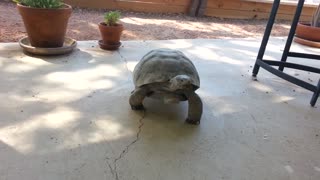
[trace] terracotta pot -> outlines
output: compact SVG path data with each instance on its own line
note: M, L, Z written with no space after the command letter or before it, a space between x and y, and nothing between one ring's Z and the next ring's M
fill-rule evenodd
M296 30L296 36L302 39L313 41L320 42L320 28L318 27L314 27L309 24L298 23Z
M57 9L53 9L35 8L29 7L19 4L17 4L18 11L22 17L28 36L30 42L32 46L37 47L43 47L50 48L59 47L63 46L65 36L69 17L71 16L72 10L71 6L66 4L61 8Z
M108 26L104 23L103 22L99 24L99 28L103 43L111 45L115 45L120 44L120 40L123 29L124 29L122 24L118 24L115 26Z

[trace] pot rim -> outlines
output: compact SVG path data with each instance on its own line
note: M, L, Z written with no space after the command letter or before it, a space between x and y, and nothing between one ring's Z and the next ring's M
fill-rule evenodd
M304 22L300 22L299 21L298 26L304 27L310 29L319 30L320 28L320 27L311 26L311 23ZM298 27L297 28L298 30Z
M106 27L117 27L122 26L124 25L120 23L116 23L116 26L107 26L105 22L100 22L99 25Z
M31 9L47 10L54 10L52 11L57 10L73 9L72 8L72 6L68 4L64 3L63 2L64 6L64 7L54 9L50 8L39 8L31 7L18 3L17 2L17 6L20 7Z
M305 22L298 22L299 25L306 26L311 26L311 23Z

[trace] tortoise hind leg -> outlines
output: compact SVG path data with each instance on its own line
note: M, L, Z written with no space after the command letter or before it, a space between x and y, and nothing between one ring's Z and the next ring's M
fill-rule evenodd
M188 111L188 116L186 120L187 123L192 124L196 124L194 125L200 124L201 116L202 116L203 106L201 99L194 91L190 92L185 93L186 98L187 96L188 102L188 106L189 104Z
M146 87L142 88L137 88L132 92L130 97L129 102L131 106L132 110L142 110L144 109L143 105L143 101L146 96L147 96L148 92L148 88L144 88Z

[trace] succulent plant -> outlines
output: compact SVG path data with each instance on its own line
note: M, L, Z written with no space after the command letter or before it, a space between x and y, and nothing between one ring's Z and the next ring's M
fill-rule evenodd
M111 11L104 14L104 20L105 24L109 25L107 26L112 26L116 25L120 18L121 14L119 11Z
M63 1L61 0L13 0L13 1L22 5L29 6L27 7L39 8L43 8L54 9L61 8L63 5Z

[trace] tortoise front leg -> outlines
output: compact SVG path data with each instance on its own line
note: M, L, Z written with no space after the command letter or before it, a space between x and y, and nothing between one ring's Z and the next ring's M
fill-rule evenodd
M142 110L144 109L143 105L143 101L146 96L147 96L148 92L148 88L144 88L146 87L142 88L137 88L132 92L130 97L129 102L131 106L132 110Z
M203 107L201 99L194 91L191 91L184 93L188 100L188 106L189 104L188 111L188 116L186 120L187 123L192 124L196 124L194 125L200 124L201 117L202 115Z

